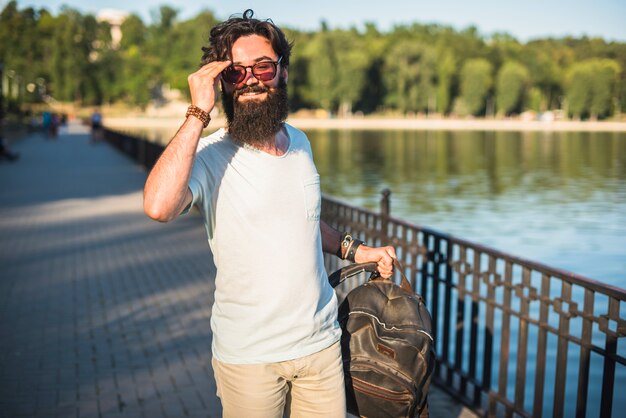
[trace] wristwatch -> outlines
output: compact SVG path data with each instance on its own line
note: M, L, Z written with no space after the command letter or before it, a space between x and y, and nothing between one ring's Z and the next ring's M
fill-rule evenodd
M347 232L343 234L342 239L340 245L340 254L338 254L341 259L346 259L353 263L355 262L355 257L358 247L364 243L363 241L353 238L352 235Z
M345 232L342 237L340 248L341 255L340 258L345 260L347 256L349 248L353 242L353 238L352 237L349 233Z

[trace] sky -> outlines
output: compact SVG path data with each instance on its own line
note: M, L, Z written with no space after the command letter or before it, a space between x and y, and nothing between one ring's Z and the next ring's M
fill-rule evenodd
M365 22L375 23L378 29L384 31L392 29L395 24L440 24L461 30L474 25L483 36L506 32L524 43L535 38L574 36L601 37L608 41L626 42L626 0L468 0L359 0L355 1L323 0L302 1L274 0L255 1L247 0L89 0L18 0L19 9L30 6L37 8L45 7L56 15L64 4L85 13L97 14L103 8L122 10L137 14L147 23L152 22L154 13L161 5L166 4L178 10L181 19L191 18L204 8L210 10L220 19L227 19L231 14L240 13L251 7L259 19L271 18L277 25L304 30L318 30L323 20L332 28L362 27ZM0 0L0 8L4 8L9 0Z

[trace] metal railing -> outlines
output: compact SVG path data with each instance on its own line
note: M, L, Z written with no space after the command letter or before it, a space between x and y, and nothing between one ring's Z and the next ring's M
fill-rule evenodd
M103 130L105 139L121 151L148 169L151 169L164 149L163 145L153 142L143 138L139 138L119 132L106 129Z
M559 417L570 416L611 417L614 397L626 394L626 342L623 338L626 334L626 291L568 272L558 270L391 217L389 213L389 191L383 191L380 214L351 206L327 197L323 199L322 218L339 231L349 231L372 245L393 245L414 289L424 297L432 316L438 362L433 379L436 384L483 416ZM335 256L326 258L327 269L332 272L342 265ZM343 283L353 287L360 283ZM621 387L615 385L618 376ZM339 289L343 294L350 289Z
M626 314L626 291L568 272L556 269L394 218L390 214L390 192L384 191L379 213L351 206L329 197L322 198L322 219L340 231L349 231L369 244L394 246L414 289L424 297L432 316L437 356L433 382L481 415L513 417L612 417L615 394L626 394ZM164 146L105 129L105 139L149 169L153 166ZM363 281L364 277L346 282L336 289L341 296ZM345 263L332 256L326 256L326 267L330 273Z

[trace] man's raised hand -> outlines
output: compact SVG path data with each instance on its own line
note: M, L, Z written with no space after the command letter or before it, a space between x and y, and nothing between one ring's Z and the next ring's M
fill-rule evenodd
M188 76L188 82L190 90L192 104L207 112L211 112L215 104L216 93L221 72L231 65L231 60L224 61L213 61L203 66L197 71Z

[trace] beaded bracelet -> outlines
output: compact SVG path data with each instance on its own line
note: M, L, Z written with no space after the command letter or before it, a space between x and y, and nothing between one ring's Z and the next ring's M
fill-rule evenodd
M211 119L209 113L205 111L194 105L190 105L187 110L186 115L186 117L193 116L200 120L203 124L203 128L207 127Z

